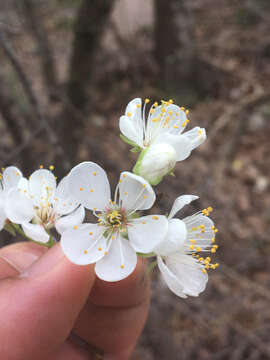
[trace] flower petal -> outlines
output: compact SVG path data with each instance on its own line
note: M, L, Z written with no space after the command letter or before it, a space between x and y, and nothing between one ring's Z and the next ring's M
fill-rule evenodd
M155 201L156 197L153 189L149 183L146 180L139 176L128 172L122 172L120 176L119 185L119 195L121 204L124 209L131 210L144 210L148 209L152 207Z
M35 213L32 201L23 193L18 190L14 188L8 192L7 197L5 204L5 211L8 219L13 222L16 223L21 224L27 222L28 222L33 218Z
M143 127L138 124L138 122L134 118L133 121L130 117L126 116L121 116L120 118L119 125L121 133L130 140L136 143L139 147L143 147Z
M142 116L142 111L141 106L142 102L140 98L136 98L129 102L129 103L126 108L125 115L120 117L120 123L119 121L120 130L124 136L133 141L141 147L143 146L143 128L144 128Z
M136 252L145 253L149 253L154 251L163 242L166 235L168 231L168 219L164 216L158 215L149 215L130 221L130 225L128 228L128 237L132 246Z
M157 259L159 270L160 270L164 280L171 291L178 296L182 298L186 298L187 297L183 292L183 287L181 283L178 280L174 273L172 273L172 272L163 261L162 257L158 255Z
M20 170L17 167L11 166L5 169L3 173L3 187L4 191L8 191L12 188L17 186L18 183L22 176L22 174Z
M206 139L206 132L204 128L196 127L195 127L189 131L186 132L182 135L189 139L191 143L190 147L190 151L191 151L203 143Z
M50 171L46 169L40 169L36 171L30 176L29 183L29 191L30 195L33 199L33 201L37 206L39 205L45 201L51 203L52 203L53 200L56 187L56 182L54 174Z
M21 224L21 225L26 236L35 241L43 243L47 243L48 242L50 238L49 234L45 231L44 227L38 224L34 224L26 222L24 223Z
M111 198L110 187L107 176L104 170L98 165L92 162L83 162L73 168L68 176L68 182L69 188L72 194L76 199L81 204L88 209L102 211L108 205Z
M29 194L29 182L27 178L23 177L19 180L17 187L17 189L21 192L25 194Z
M212 221L209 217L202 214L198 214L196 215L190 216L183 219L183 221L186 225L188 230L188 239L192 239L196 241L196 246L198 246L204 248L208 248L212 243L212 239L215 238L215 233L213 229L214 225L213 221Z
M79 206L75 211L68 215L64 216L63 216L57 220L56 219L55 226L56 230L61 234L66 230L82 223L84 219L85 215L85 211L83 206Z
M96 262L101 259L104 255L104 251L106 248L106 239L103 235L105 229L101 227L96 224L85 223L77 226L75 228L69 229L64 232L61 237L61 243L62 249L64 253L71 262L78 265L85 265Z
M54 210L57 214L64 215L71 213L73 210L77 208L79 204L77 200L73 197L68 186L68 177L66 176L61 180L56 189L55 193L54 202L53 206Z
M167 133L163 134L160 134L157 138L154 143L157 144L163 144L165 143L170 145L175 149L176 155L176 161L181 161L186 159L190 154L192 149L191 140L187 137L184 136L186 135L174 135Z
M7 218L6 213L4 207L4 202L2 200L2 195L0 198L0 230L2 230L5 225L5 222Z
M181 285L183 289L182 292L186 295L194 296L198 296L205 289L208 278L207 273L203 273L202 270L204 266L191 256L180 253L175 253L171 255L166 257L165 260L166 265L172 274L173 273L177 280L177 283Z
M186 240L187 236L187 230L186 226L184 222L178 219L170 219L169 222L168 232L162 243L156 248L155 249L155 253L159 255L165 256L173 253L180 250L183 246Z
M119 235L116 239L112 240L112 243L107 255L104 256L101 260L96 263L95 268L96 275L101 279L110 282L119 281L129 276L134 270L136 266L137 262L137 256L135 251L130 245L129 241L123 238Z
M168 217L170 219L174 217L177 212L181 210L184 206L189 204L200 197L193 195L183 195L178 197L177 197L174 202L172 208Z

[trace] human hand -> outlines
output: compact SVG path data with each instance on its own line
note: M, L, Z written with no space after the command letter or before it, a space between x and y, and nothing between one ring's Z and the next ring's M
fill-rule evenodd
M149 282L145 274L145 265L140 257L135 271L127 278L119 282L109 283L96 278L93 265L85 266L76 266L64 257L60 246L56 245L49 250L37 244L31 243L18 243L0 249L0 311L1 315L0 336L1 360L88 360L101 359L93 349L97 348L104 352L104 360L124 360L128 359L143 328L147 316L149 303Z

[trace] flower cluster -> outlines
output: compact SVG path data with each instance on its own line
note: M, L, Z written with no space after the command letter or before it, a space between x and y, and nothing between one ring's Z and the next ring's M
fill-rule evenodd
M121 172L113 197L106 172L96 163L88 161L75 166L57 185L52 166L47 170L42 167L36 171L27 179L23 176L20 170L12 166L4 170L1 176L0 209L0 226L13 234L17 232L29 239L51 246L55 243L53 228L61 237L61 244L63 251L70 261L78 265L84 265L95 263L95 271L98 277L106 281L119 281L130 275L135 269L138 256L156 258L152 264L157 264L170 290L180 297L197 296L204 290L208 279L207 270L216 268L219 263L212 263L210 256L203 256L204 253L215 253L218 247L215 243L215 237L217 230L209 216L212 211L212 206L193 215L180 219L174 217L182 208L199 197L192 195L182 195L175 200L169 215L161 214L143 213L152 208L156 201L156 196L152 186L158 184L165 176L173 173L176 163L187 158L193 150L206 139L205 129L197 127L182 133L189 122L187 117L188 111L173 104L171 100L153 104L146 119L147 98L142 107L142 100L137 98L128 103L124 116L120 116L120 129L122 139L133 147L132 152L140 152L132 173L128 171ZM95 222L83 222L85 217L85 209L90 210Z

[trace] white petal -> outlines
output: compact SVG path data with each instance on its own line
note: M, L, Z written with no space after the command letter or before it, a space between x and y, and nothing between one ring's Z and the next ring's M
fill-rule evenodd
M5 222L7 218L4 208L4 204L2 203L1 203L0 208L0 230L2 230L5 225Z
M139 176L128 172L122 172L120 176L119 185L119 192L120 200L124 209L131 210L144 210L148 209L152 207L155 201L156 197L153 189L149 183L146 180Z
M54 210L57 214L64 215L71 213L73 210L77 208L79 204L77 200L72 195L68 186L68 178L66 175L60 182L57 187L55 192L55 196L53 200L53 206Z
M12 188L17 186L18 183L22 176L22 174L20 170L17 167L11 166L7 168L6 168L3 173L3 185L4 191L8 191Z
M184 160L190 155L192 148L192 143L190 139L184 135L174 135L168 133L162 134L155 140L154 144L161 144L166 143L170 145L175 149L176 155L176 161L180 161Z
M212 228L214 225L213 221L212 221L209 217L202 214L197 214L199 215L194 215L183 219L187 227L188 231L188 239L192 239L196 241L196 246L202 247L204 248L208 248L212 243L211 239L215 237L215 233L213 229ZM202 229L201 227L203 224L204 228Z
M158 181L164 176L174 169L176 162L176 153L174 147L168 144L163 143L161 144L156 144L150 145L147 151L142 159L141 164L138 169L138 174L153 184Z
M184 195L177 197L174 202L168 218L170 219L174 217L177 212L181 210L184 206L189 204L193 201L199 198L198 196L192 195Z
M8 219L13 222L16 223L21 224L25 222L29 222L34 216L35 213L32 201L25 194L18 190L13 188L8 192L7 197L5 204L5 211Z
M163 242L168 230L168 219L164 216L158 215L149 215L130 221L130 226L128 226L128 235L131 245L137 252L144 253L149 253L154 251Z
M105 229L101 227L96 224L82 224L75 228L69 229L64 232L61 237L61 243L62 249L64 253L70 261L78 265L86 265L95 262L99 260L104 256L104 252L106 248L106 240L103 235Z
M30 196L34 197L33 198L33 202L37 205L46 201L47 202L52 203L53 200L56 187L56 182L54 174L50 171L46 169L40 169L36 171L30 176L29 183L29 190Z
M85 211L83 207L84 206L79 206L75 211L68 215L60 217L57 221L56 219L55 226L56 230L61 234L66 230L82 223L84 219L85 215Z
M168 232L162 243L154 250L156 254L165 256L180 250L183 246L186 240L187 236L187 230L186 226L184 222L178 219L173 219L169 220L169 225Z
M21 191L22 193L29 194L29 181L24 177L22 177L19 181L17 187L17 189Z
M177 277L173 274L163 261L161 257L159 256L158 255L157 259L159 270L160 270L164 280L171 291L178 296L182 298L186 298L187 297L183 292L183 288L182 284L178 281Z
M189 131L184 133L183 136L184 136L190 140L191 144L190 150L192 151L194 149L203 143L206 139L206 133L204 128L196 127L195 127Z
M177 279L178 283L183 287L183 293L187 295L194 296L198 296L205 288L206 284L208 280L208 274L202 272L203 265L199 263L196 259L191 256L180 253L175 253L166 257L165 260L167 266L170 271L174 274Z
M98 165L92 162L83 162L73 168L68 176L68 182L71 193L76 199L81 204L88 209L101 211L105 209L108 205L111 198L110 187L107 176L104 170Z
M49 234L45 231L44 227L38 224L34 224L25 222L21 224L24 232L26 236L35 241L43 243L47 243L48 242L50 238Z
M139 122L127 116L121 116L120 118L119 125L121 133L130 140L136 143L139 147L143 147L143 127L137 123Z
M130 245L129 241L119 236L116 239L112 240L112 243L107 255L104 256L101 260L97 262L95 267L95 271L98 277L103 280L111 282L119 281L129 276L134 270L136 266L137 262L137 256L135 251Z

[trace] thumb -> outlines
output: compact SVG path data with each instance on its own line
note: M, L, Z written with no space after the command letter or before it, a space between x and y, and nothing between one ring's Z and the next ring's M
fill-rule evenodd
M93 266L75 266L65 258L59 245L55 246L17 277L0 280L0 309L1 317L0 340L1 356L5 359L15 360L28 359L45 359L60 345L65 341L72 329L78 315L86 301L95 280Z

